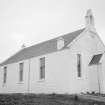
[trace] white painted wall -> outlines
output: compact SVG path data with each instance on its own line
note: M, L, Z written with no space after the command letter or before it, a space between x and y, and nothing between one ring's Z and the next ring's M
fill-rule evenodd
M33 76L31 76L31 87L30 91L36 93L57 93L78 93L83 92L92 91L92 89L98 91L98 86L94 88L93 86L91 89L90 82L92 79L94 83L94 78L97 76L97 70L96 73L93 72L93 76L91 79L90 76L89 76L91 72L90 71L92 68L93 70L96 68L92 67L90 68L88 65L93 55L98 53L102 53L103 51L104 46L100 43L97 41L99 41L97 37L93 36L93 34L94 33L86 32L81 35L80 39L75 42L70 48L70 49L65 50L56 52L56 53L46 55L46 77L45 81L40 81L38 75L39 77L39 64L38 60L40 57L33 59L32 58L31 68L31 72ZM77 55L78 53L82 54L82 78L78 78L77 75ZM36 79L33 73L34 71L36 76ZM97 43L99 47L97 49ZM37 72L36 73L35 70L36 68ZM32 69L33 67L34 69ZM96 75L94 75L95 73Z
M98 53L102 53L104 49L104 47L97 37L93 34L95 33L91 33L88 31L84 31L73 43L68 46L70 47L65 50L60 51L53 53L41 56L27 60L24 61L25 68L24 69L24 79L23 83L19 83L19 67L18 69L19 63L20 62L7 65L8 69L8 74L7 83L4 87L2 84L3 76L2 78L3 72L3 70L0 71L1 76L0 77L0 92L5 93L24 93L28 92L35 93L78 93L84 92L91 91L90 81L93 80L94 82L94 79L90 78L90 70L95 69L93 66L89 67L89 65L88 65L93 55ZM39 58L46 56L44 57L46 57L45 62L46 62L45 71L46 71L45 76L45 80L41 81L39 78ZM81 54L82 56L82 77L80 78L77 77L77 54ZM103 91L105 90L103 84L102 86ZM98 74L94 73L93 71L93 74L96 74L93 78ZM102 66L102 68L105 68L105 66ZM104 78L105 81L105 77L101 77ZM94 87L91 88L94 89ZM76 40L76 44L75 42ZM30 85L29 83L30 81Z
M102 64L100 66L101 70L100 71L100 80L101 84L100 89L101 87L101 93L105 93L105 54L104 52L102 59L101 60Z
M27 87L28 75L28 71L29 65L28 64L28 60L24 61L24 74L23 78L24 77L23 79L24 81L20 83L19 80L19 64L20 62L6 65L7 67L7 80L6 84L3 84L3 68L2 66L1 72L1 76L2 78L0 80L0 85L1 83L0 88L1 86L0 92L7 93L23 93L27 92ZM21 63L22 62L23 62L22 60Z
M99 90L100 86L99 88L100 83L99 85L99 79L98 81L99 78L98 73L99 75L98 70L98 66L97 65L93 65L89 67L89 75L90 81L89 82L90 86L89 86L90 88L90 92L97 92L98 93L100 89Z

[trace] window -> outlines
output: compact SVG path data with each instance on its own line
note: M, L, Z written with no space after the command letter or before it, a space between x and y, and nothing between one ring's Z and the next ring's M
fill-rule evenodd
M22 82L23 80L23 75L24 63L20 63L19 66L19 81Z
M77 69L78 77L81 77L81 54L77 54Z
M45 79L45 57L41 58L40 59L40 79Z
M7 80L7 67L4 67L4 72L3 83L5 84Z

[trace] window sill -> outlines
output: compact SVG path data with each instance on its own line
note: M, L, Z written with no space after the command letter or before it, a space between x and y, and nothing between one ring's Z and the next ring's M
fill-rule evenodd
M6 83L3 83L2 87L6 87Z
M45 79L41 79L37 82L45 82Z
M25 84L23 82L19 82L16 84Z
M77 77L77 80L83 80L83 78L81 77Z

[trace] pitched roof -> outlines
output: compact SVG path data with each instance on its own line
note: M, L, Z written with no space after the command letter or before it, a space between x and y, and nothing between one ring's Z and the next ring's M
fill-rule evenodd
M96 54L98 55L94 55L91 60L89 64L90 65L94 65L99 64L101 58L103 54Z
M17 62L23 60L29 59L30 58L39 56L50 53L58 51L57 50L57 40L59 37L53 39L37 44L30 47L25 48L21 50L14 55L9 58L0 64L1 66ZM80 33L84 31L84 29L80 29L80 30L75 31L71 33L66 34L62 36L59 36L63 38L64 38L65 43L65 47L70 43L78 36L80 35Z

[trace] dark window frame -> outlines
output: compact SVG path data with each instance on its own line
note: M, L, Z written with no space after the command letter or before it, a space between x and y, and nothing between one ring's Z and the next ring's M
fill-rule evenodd
M23 74L24 70L24 63L22 62L20 63L19 64L19 82L22 82L23 81L23 77L24 73Z
M6 65L3 69L4 72L3 77L3 83L6 84L7 80L7 67Z
M45 78L45 57L41 57L43 58L40 58L40 80L46 79Z
M82 77L82 73L81 62L81 54L77 54L77 75L79 78Z

